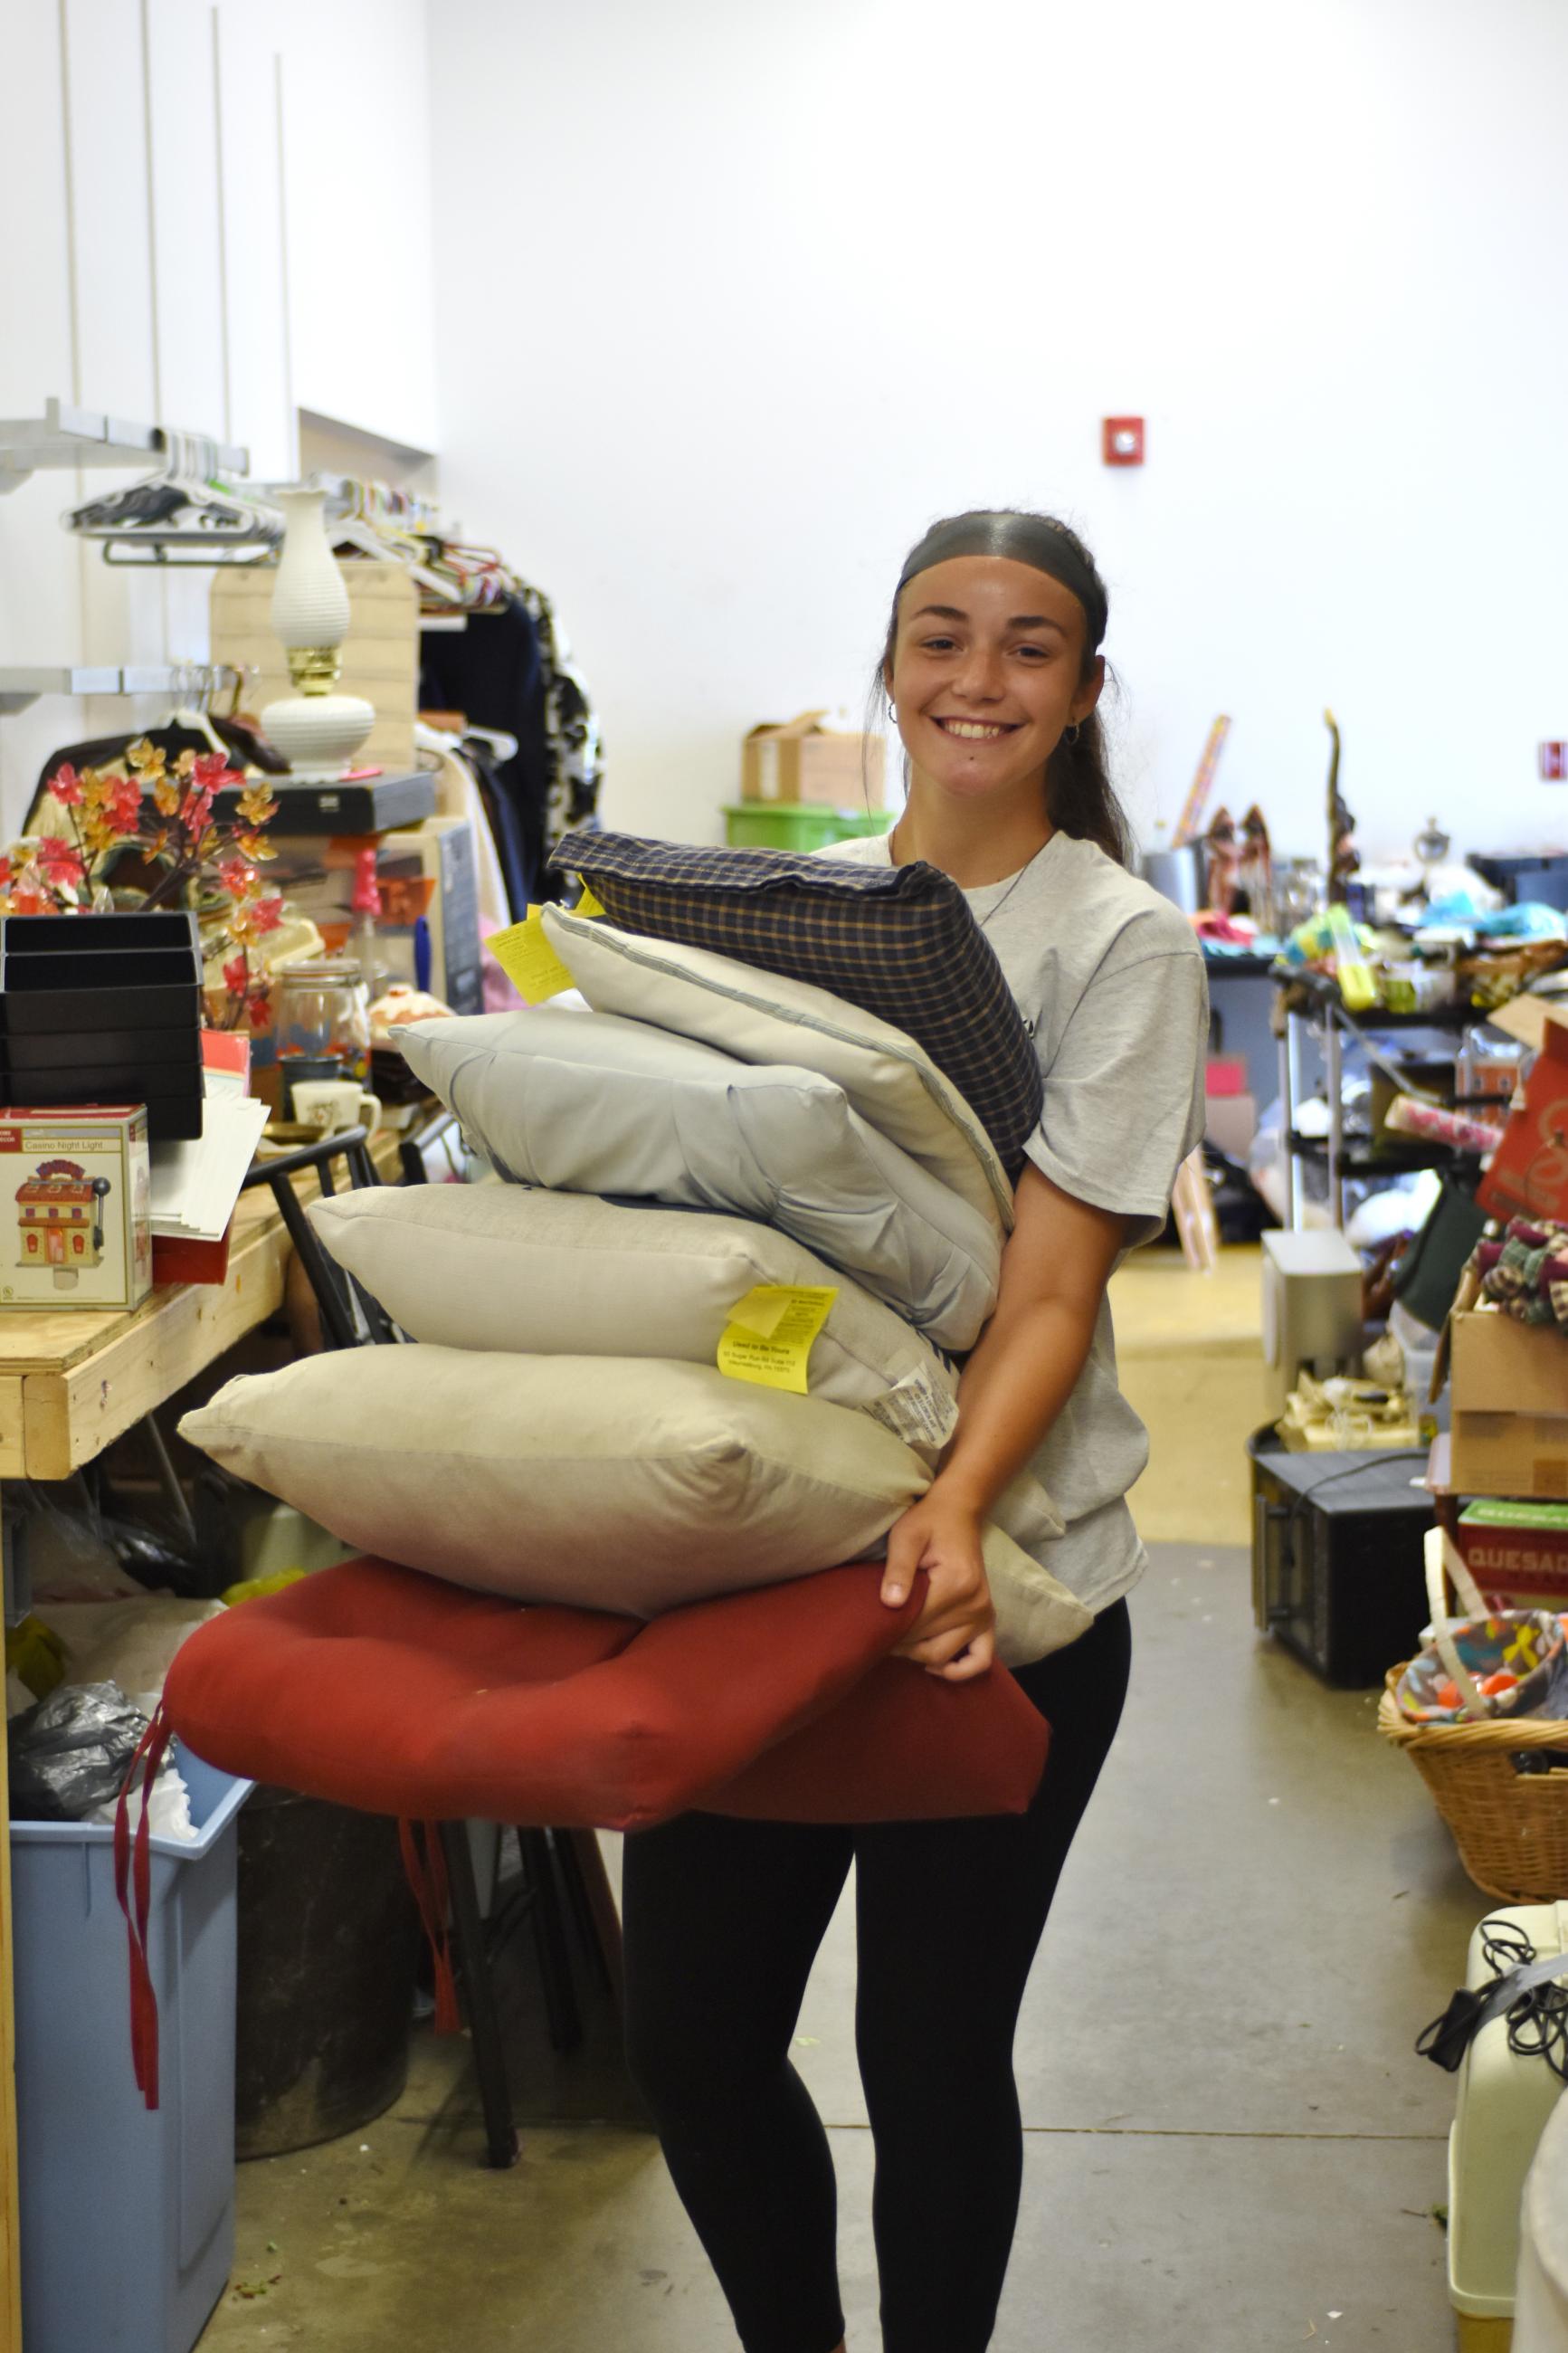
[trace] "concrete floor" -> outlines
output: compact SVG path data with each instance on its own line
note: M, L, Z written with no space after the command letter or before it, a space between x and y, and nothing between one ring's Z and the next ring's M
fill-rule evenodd
M1331 1693L1252 1632L1245 1552L1216 1538L1237 1528L1239 1440L1258 1418L1254 1254L1234 1253L1208 1282L1153 1252L1117 1279L1124 1377L1154 1430L1155 1461L1137 1500L1155 1558L1134 1605L1136 1658L1130 1713L1067 1873L1025 2009L1017 2051L1027 2150L1022 2218L996 2353L1248 2352L1296 2345L1421 2353L1453 2343L1439 2225L1453 2083L1410 2048L1461 1976L1465 1942L1486 1901L1464 1878L1415 1773L1375 1740L1373 1694ZM553 2060L543 2040L530 1968L511 1966L508 2032L525 2155L507 2175L484 2170L465 2045L418 2033L407 2094L389 2115L343 2143L240 2168L236 2281L202 2338L202 2353L253 2353L297 2342L326 2353L476 2348L476 2353L719 2353L735 2344L724 2307L618 2070L613 2018L601 2007L578 2060ZM871 2153L851 2044L852 1924L846 1906L828 1934L799 2022L795 2057L831 2129L841 2183L843 2284L851 2348L877 2345L875 2271L868 2223Z

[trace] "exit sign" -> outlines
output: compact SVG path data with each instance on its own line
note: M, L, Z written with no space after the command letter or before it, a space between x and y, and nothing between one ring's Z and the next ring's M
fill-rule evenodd
M1541 742L1538 748L1540 776L1542 781L1568 781L1568 742L1559 741Z

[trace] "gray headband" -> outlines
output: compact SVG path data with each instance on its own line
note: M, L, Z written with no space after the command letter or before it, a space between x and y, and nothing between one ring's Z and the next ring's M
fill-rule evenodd
M899 594L921 572L953 558L979 555L1020 562L1056 579L1076 597L1085 612L1089 652L1097 650L1105 635L1109 613L1104 589L1087 556L1066 529L1043 516L1014 511L976 511L939 522L909 554L898 582Z

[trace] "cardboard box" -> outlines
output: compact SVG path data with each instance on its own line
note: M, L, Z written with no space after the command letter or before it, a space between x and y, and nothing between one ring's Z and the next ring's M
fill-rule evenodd
M784 723L763 723L751 731L742 744L742 799L751 802L813 805L851 810L864 810L868 797L873 810L884 807L885 744L879 735L837 733L824 728L822 712L807 712Z
M1486 1013L1486 1021L1536 1052L1544 1043L1548 1024L1554 1019L1560 1026L1568 1023L1568 997L1526 991Z
M153 1284L148 1135L144 1106L0 1110L0 1307L31 1309L117 1309L140 1305Z
M1473 1494L1546 1500L1568 1499L1568 1337L1553 1326L1526 1325L1496 1310L1478 1309L1455 1314L1450 1322L1452 1421L1449 1474L1452 1486Z
M1456 1543L1477 1583L1487 1596L1507 1597L1508 1606L1563 1608L1568 1602L1568 1504L1548 1504L1489 1498L1473 1501L1460 1515L1454 1533Z
M356 756L359 765L399 772L416 769L415 724L418 702L420 638L419 591L410 573L397 562L353 557L341 565L350 600L351 620L342 649L342 672L336 691L360 696L372 703L376 716L368 739ZM271 599L278 575L275 563L225 566L216 572L209 593L210 659L256 671L248 689L248 707L254 712L295 693L285 653L271 624Z

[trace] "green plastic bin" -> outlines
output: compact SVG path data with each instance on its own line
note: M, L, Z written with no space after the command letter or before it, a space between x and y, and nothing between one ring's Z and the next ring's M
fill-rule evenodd
M894 812L849 812L805 804L749 803L724 807L727 846L761 848L808 853L842 839L885 834L892 824Z

